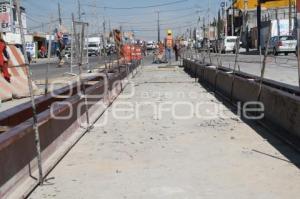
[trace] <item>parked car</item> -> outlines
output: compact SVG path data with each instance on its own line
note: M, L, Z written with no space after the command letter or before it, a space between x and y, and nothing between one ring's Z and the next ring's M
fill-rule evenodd
M292 36L275 36L271 38L269 44L269 48L268 48L270 52L274 52L272 53L276 56L280 53L285 53L283 54L287 55L290 53L296 53L297 44L297 40Z

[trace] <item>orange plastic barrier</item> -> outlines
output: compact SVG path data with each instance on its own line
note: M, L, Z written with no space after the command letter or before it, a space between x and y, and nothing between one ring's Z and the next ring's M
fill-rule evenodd
M126 62L130 62L131 60L131 46L127 44L122 46L122 50L121 54L123 58Z
M0 80L0 99L3 101L8 100L12 98L19 98L28 97L29 95L29 91L27 73L28 71L26 70L25 63L24 55L22 54L21 50L16 47L13 45L8 45L7 47L7 51L9 55L10 58L8 63L9 67L8 71L11 75L11 81L10 83L5 80L1 75ZM35 91L38 88L33 83L33 87Z
M135 45L132 45L131 48L131 56L132 60L136 60L136 49Z
M127 63L132 61L133 60L141 60L143 59L141 47L137 45L134 45L126 44L122 46L122 53L121 51L122 58L126 63L127 61Z
M142 51L140 46L136 46L135 51L137 61L138 60L142 60L143 59L142 55Z

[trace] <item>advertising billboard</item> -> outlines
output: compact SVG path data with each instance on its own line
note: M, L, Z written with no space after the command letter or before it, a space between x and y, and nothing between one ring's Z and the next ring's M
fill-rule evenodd
M12 5L11 1L7 0L0 0L0 32L11 32L12 28Z

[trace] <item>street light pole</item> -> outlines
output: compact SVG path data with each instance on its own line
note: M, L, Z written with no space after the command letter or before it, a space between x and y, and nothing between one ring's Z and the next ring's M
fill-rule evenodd
M81 5L80 0L78 0L78 15L79 23L81 20Z
M261 43L260 41L261 35L260 36L261 23L261 0L257 0L257 48L260 52Z
M243 21L244 20L243 26L244 24L245 38L246 48L246 52L249 52L249 48L248 37L248 0L244 0L244 14L243 19L244 17Z
M289 35L291 35L292 31L292 0L289 0Z
M59 1L58 4L58 8L59 22L60 27L62 24L61 11L61 7Z
M231 11L232 11L231 16L231 35L234 36L234 11L235 13L234 7L234 3L232 0Z
M225 21L224 19L225 23L225 30L224 28L225 34L224 33L225 37L227 36L228 32L228 20L227 5L227 0L224 0L225 6L224 10L225 16Z
M157 21L158 35L158 39L157 37L159 43L160 41L160 12L158 9L157 14Z

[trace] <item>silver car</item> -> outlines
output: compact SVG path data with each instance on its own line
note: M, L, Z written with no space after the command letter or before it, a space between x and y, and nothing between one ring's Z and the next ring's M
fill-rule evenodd
M285 53L283 54L287 55L290 53L295 53L297 44L297 40L292 36L275 36L271 38L269 46L269 51L274 53L273 54L276 56L280 53Z

